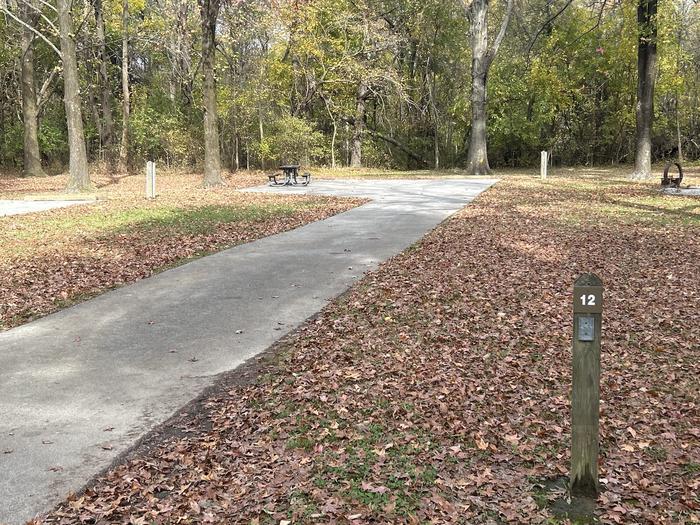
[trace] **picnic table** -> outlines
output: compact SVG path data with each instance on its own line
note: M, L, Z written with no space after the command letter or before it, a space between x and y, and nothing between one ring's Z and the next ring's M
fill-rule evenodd
M268 175L270 185L283 185L288 186L300 184L305 185L309 184L311 177L310 173L304 173L301 177L302 181L298 181L299 175L299 171L300 165L289 164L291 165L283 165L278 167L282 171L284 178L284 182L277 182L277 174L272 174Z
M296 178L298 174L298 171L300 167L299 165L283 165L279 167L283 172L285 179L284 185L290 185L296 183Z

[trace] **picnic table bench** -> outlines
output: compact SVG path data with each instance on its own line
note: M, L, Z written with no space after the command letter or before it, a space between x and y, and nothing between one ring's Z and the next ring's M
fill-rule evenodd
M300 184L305 186L309 184L311 180L311 174L307 172L300 176L299 171L300 165L283 165L278 168L281 170L284 177L284 181L278 181L277 178L278 174L274 173L268 175L269 185L273 186L276 185L283 185L288 186Z

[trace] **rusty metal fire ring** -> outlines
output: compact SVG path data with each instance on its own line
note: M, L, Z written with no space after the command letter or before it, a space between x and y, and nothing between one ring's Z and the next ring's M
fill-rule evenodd
M667 163L665 167L663 177L661 182L662 186L669 186L679 188L683 179L683 173L682 166L677 161L672 163ZM669 170L674 164L678 170L678 177L674 178L669 176Z

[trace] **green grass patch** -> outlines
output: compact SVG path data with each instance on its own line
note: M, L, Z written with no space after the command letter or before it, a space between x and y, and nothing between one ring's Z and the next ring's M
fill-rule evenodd
M430 494L438 475L437 470L431 465L424 465L421 453L431 446L421 438L416 436L416 442L402 445L400 436L392 434L383 426L374 422L365 428L360 439L355 439L342 448L342 456L332 451L328 451L317 457L315 474L313 480L314 485L327 490L342 491L345 499L368 508L377 513L382 513L385 506L391 502L396 515L406 517L412 515L419 509L423 498Z
M650 195L645 197L625 198L612 198L606 199L606 203L594 208L598 213L617 222L628 224L640 224L665 227L670 226L695 226L700 225L700 200L690 198L661 195Z
M255 222L288 217L300 211L311 209L319 205L313 201L301 201L297 203L266 203L223 205L209 205L193 208L185 208L173 206L143 207L112 211L106 211L99 208L78 216L56 217L48 215L37 222L24 225L20 224L15 228L6 230L5 235L11 239L31 241L52 233L69 232L85 235L90 234L106 235L155 232L173 234L198 234L205 233L218 225L248 221Z
M577 228L595 225L640 225L649 227L700 226L700 199L662 194L657 184L641 184L622 179L598 176L574 178L560 177L552 177L544 181L536 178L519 177L514 181L519 189L538 192L541 196L538 202L517 206L517 212L525 216L538 217L545 217L559 224Z
M699 474L700 472L700 464L691 462L684 465L683 465L682 469L684 473L691 475Z

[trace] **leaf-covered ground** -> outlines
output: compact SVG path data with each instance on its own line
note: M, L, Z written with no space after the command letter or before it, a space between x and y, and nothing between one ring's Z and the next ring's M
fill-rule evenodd
M598 519L607 523L700 523L700 199L659 197L649 185L631 184L594 174L590 177L557 177L544 182L523 177L507 178L426 237L422 242L383 265L258 364L256 374L234 373L195 407L174 420L175 428L97 481L87 492L66 502L44 519L44 523L470 523L561 523L567 519L552 517L551 502L564 494L553 482L568 473L571 318L571 285L580 272L597 272L606 284L601 393L601 476L604 490L597 502Z
M130 283L188 259L286 230L344 211L358 204L356 200L330 198L239 193L235 189L267 182L263 174L232 175L226 187L206 190L201 187L201 176L183 173L168 173L158 176L158 199L150 201L144 198L144 177L134 176L115 181L98 177L95 193L98 199L95 203L25 215L0 217L0 330L9 328L119 285ZM66 182L64 177L22 179L3 177L0 181L0 198L21 198L27 195L43 195L62 190Z

